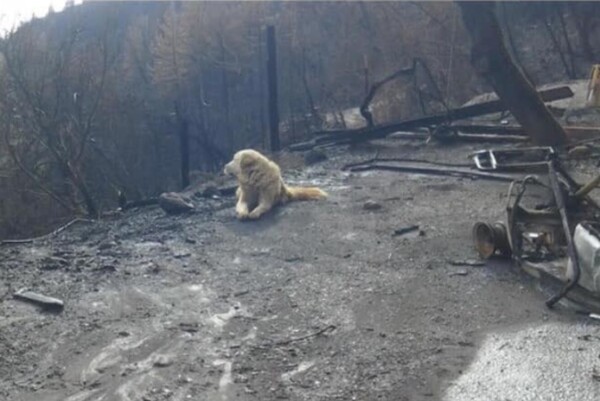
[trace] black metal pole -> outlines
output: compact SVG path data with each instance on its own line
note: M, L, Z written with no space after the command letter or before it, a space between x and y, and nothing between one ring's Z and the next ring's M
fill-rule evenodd
M269 125L270 141L270 147L271 151L279 151L281 147L279 135L279 122L278 99L277 76L276 44L275 31L274 26L270 25L267 28L267 51L268 55L267 64L268 94Z
M572 277L568 277L568 281L561 291L546 301L546 305L551 308L573 288L578 283L580 275L580 269L577 251L574 245L567 214L564 196L558 180L556 169L556 161L551 159L548 163L549 175L549 180L554 196L557 208L560 214L561 220L567 243L567 254L572 263Z

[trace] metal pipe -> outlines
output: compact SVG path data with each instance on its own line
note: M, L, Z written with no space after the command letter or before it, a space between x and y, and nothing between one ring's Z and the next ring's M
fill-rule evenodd
M580 198L584 197L600 183L600 174L597 176L588 183L586 184L577 191L574 196L578 198Z
M577 283L581 274L577 253L573 241L567 215L564 196L559 182L555 166L556 161L555 159L548 162L548 167L549 181L554 195L556 206L560 214L561 220L567 243L567 253L572 262L573 270L573 275L568 280L566 284L561 291L550 298L546 301L546 305L550 308L568 293Z
M432 166L388 164L384 164L374 163L376 164L357 165L348 169L352 172L361 172L371 170L377 170L403 172L419 174L424 174L448 176L454 176L492 180L508 182L512 182L515 178L509 175L495 173L491 173L465 169L456 169L445 167L446 168Z

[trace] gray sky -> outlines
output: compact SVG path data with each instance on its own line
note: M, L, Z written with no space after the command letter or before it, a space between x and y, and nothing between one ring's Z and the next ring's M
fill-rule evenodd
M37 17L44 17L48 11L51 5L55 11L63 10L66 0L11 0L8 1L4 0L0 6L0 33L3 33L11 28L31 19L33 14ZM82 0L76 0L75 3L79 4Z

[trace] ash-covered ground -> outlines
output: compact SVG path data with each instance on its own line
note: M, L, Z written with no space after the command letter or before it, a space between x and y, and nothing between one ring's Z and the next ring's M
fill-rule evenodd
M487 145L430 145L388 141L358 148L331 150L327 161L302 169L283 172L290 184L318 185L330 193L328 201L290 203L256 222L239 222L234 218L233 199L195 199L196 213L173 217L156 207L129 211L116 218L74 225L55 236L24 245L6 245L0 248L0 399L15 401L40 401L317 400L593 400L600 399L600 326L561 307L551 311L543 305L549 292L508 262L468 263L478 259L470 240L473 222L503 219L507 183L376 171L357 173L341 172L343 164L370 158L373 154L465 163L467 153ZM50 314L12 297L13 292L23 287L65 301L64 311ZM392 236L395 230L417 224L420 230L401 236ZM382 207L375 210L363 207L370 199Z

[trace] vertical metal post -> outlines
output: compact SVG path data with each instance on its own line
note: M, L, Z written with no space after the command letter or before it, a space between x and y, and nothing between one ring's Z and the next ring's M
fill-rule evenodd
M268 95L269 129L270 137L270 149L274 152L279 151L281 147L279 135L279 122L278 99L277 76L276 44L275 31L274 26L270 25L267 28L267 54L268 52L267 67Z

